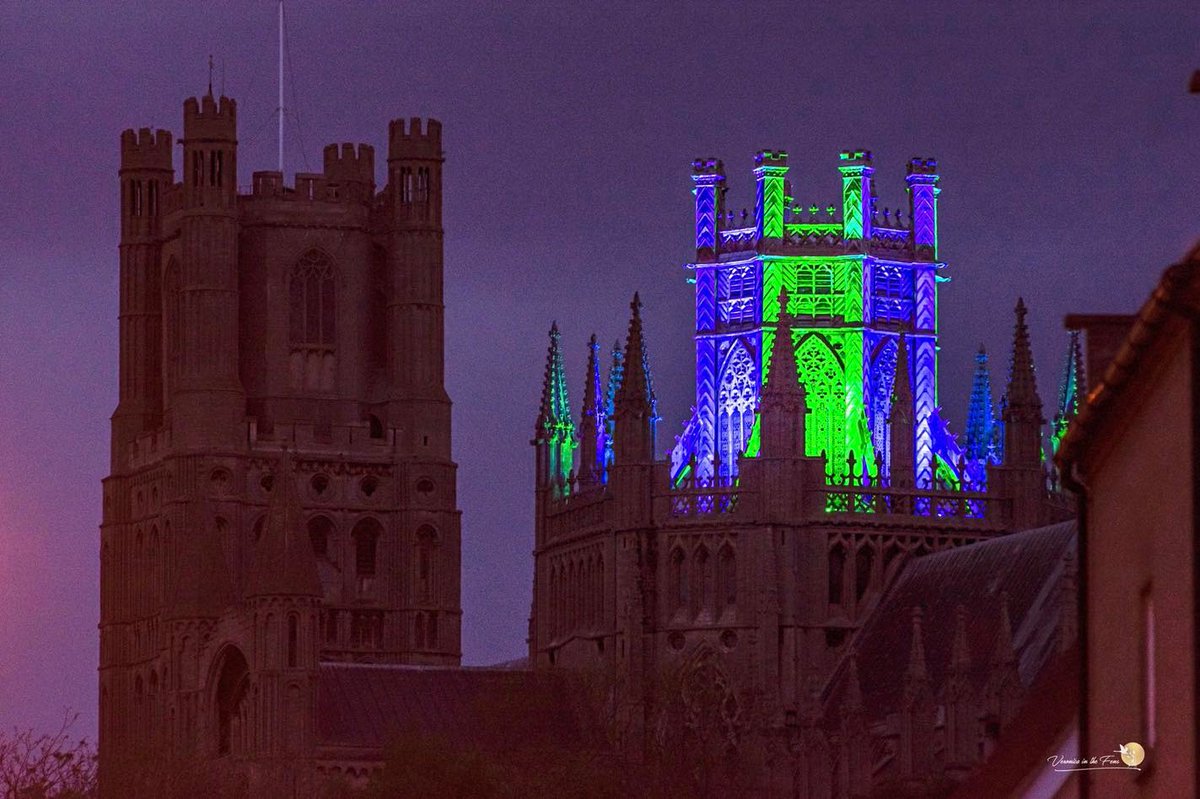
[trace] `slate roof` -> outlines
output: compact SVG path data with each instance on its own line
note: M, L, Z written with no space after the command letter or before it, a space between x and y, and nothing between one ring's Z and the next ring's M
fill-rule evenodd
M1062 579L1075 550L1076 522L1069 521L921 557L909 563L852 641L825 689L824 705L828 714L837 715L845 696L851 654L856 656L864 707L870 716L881 718L900 709L912 640L912 608L922 607L926 667L935 696L943 684L951 659L958 605L964 606L972 683L978 688L987 682L1001 618L1002 597L1007 596L1013 643L1022 682L1028 688L1058 650L1063 606ZM1075 612L1072 600L1066 612Z
M566 674L508 668L473 668L324 663L318 668L317 737L319 746L377 750L381 752L391 741L409 735L432 737L457 750L503 751L517 745L538 745L539 741L561 748L591 748L600 740L585 722L586 712L580 702L582 693Z

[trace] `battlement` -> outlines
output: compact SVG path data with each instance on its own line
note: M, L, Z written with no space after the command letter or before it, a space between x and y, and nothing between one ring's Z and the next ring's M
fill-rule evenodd
M839 159L842 163L842 167L859 166L872 166L872 153L868 150L859 149L857 150L843 150L839 155Z
M765 150L759 150L755 156L755 168L767 167L786 168L787 166L788 152L781 150L777 151Z
M354 183L372 185L374 181L374 148L366 144L341 143L340 148L338 144L329 144L324 149L324 176L327 181L349 184Z
M236 137L236 101L223 95L218 100L209 94L201 98L188 98L184 103L184 139L231 139Z
M907 175L911 176L918 175L937 176L937 160L934 158L927 158L913 157L909 162L907 169Z
M693 161L693 176L715 176L724 177L724 168L723 163L720 159L708 158L699 158Z
M164 129L155 131L148 128L142 128L136 131L130 128L121 133L121 170L172 170L172 133Z
M389 124L389 159L416 158L431 158L440 160L442 156L441 141L442 126L440 121L432 118L425 121L424 131L422 126L423 120L419 117L413 117L406 122L403 118L392 120Z

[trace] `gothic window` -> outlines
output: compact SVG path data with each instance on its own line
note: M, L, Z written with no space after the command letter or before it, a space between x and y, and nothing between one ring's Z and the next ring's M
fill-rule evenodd
M423 525L417 531L417 572L418 584L422 597L428 598L432 595L434 588L434 566L437 543L437 532L431 525Z
M897 356L897 344L895 339L888 337L878 348L872 366L871 426L872 444L876 451L884 454L885 458L889 452L889 441L887 419L890 413L891 397L895 374L895 367Z
M351 533L355 548L355 571L358 593L361 598L370 598L373 588L376 574L378 541L382 531L378 523L372 519L365 519L357 524Z
M799 316L831 316L834 312L835 295L833 281L833 266L826 264L805 264L797 267L797 287L789 307Z
M717 562L717 600L722 611L736 607L737 585L736 557L732 546L727 542L719 550Z
M855 559L856 585L856 600L861 601L869 587L871 578L874 556L873 548L868 544L864 544L857 550Z
M875 318L881 321L903 322L907 319L912 293L911 274L901 267L895 266L877 265L872 276Z
M806 420L806 453L815 454L825 451L830 464L844 463L847 456L844 431L847 399L843 367L825 340L818 335L808 335L801 341L798 354L798 366L801 379L805 386L807 403L811 411Z
M721 459L727 474L736 474L737 457L743 453L749 440L754 421L757 389L754 363L746 347L739 342L728 357L722 372L718 393L718 430Z
M688 583L684 552L679 547L672 551L669 562L669 570L668 583L670 594L671 610L674 613L688 606Z
M210 153L210 185L216 187L221 187L223 184L223 158L224 152L217 150Z
M291 374L293 387L310 390L332 391L334 372L333 358L336 338L335 275L331 259L319 251L310 250L301 257L289 276L289 336L291 347Z
M732 324L736 324L754 321L756 316L755 297L755 271L750 267L732 267L722 274L723 295L720 304L722 321Z
M248 721L249 703L247 699L249 684L249 675L247 662L241 652L232 646L225 652L217 683L216 710L217 714L218 755L237 754L245 750L245 737L250 731Z
M334 525L327 517L317 516L310 520L307 525L310 543L314 556L319 559L330 559L329 541L334 532Z
M833 547L829 553L828 560L828 604L839 605L843 602L843 585L846 555L844 547L840 544Z
M192 168L192 186L199 187L203 185L204 172L203 153L199 150L193 151Z
M298 664L298 617L294 615L289 615L287 626L287 666L294 669Z
M692 595L693 606L692 611L693 616L711 613L712 607L711 573L708 549L702 545L697 548L693 556L692 571L693 588Z

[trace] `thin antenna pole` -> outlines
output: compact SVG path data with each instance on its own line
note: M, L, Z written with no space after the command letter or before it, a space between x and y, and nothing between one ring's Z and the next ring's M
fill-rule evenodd
M284 5L283 0L279 0L278 19L279 30L278 35L279 52L278 59L278 169L282 174L284 168L283 164L284 156L284 25Z

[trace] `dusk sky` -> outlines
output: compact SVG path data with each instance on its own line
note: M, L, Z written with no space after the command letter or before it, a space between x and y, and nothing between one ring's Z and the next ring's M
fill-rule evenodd
M550 323L557 318L569 357L572 405L579 411L587 337L623 338L632 292L640 290L661 416L659 452L668 451L693 401L692 294L682 267L693 256L690 163L698 155L725 160L732 208L753 207L752 157L759 148L788 150L793 194L803 205L839 202L837 153L852 147L874 151L879 206L906 206L903 171L910 156L934 156L941 166L940 244L950 282L941 285L941 402L956 431L962 429L976 347L988 346L997 394L1005 381L1015 299L1027 301L1043 401L1050 416L1067 341L1061 322L1067 312L1133 312L1166 267L1200 237L1200 97L1187 94L1188 77L1200 66L1200 2L1133 3L622 4L573 2L515 5L289 1L286 172L319 171L324 143L366 141L385 151L387 122L395 116L435 116L444 122L447 363L463 524L463 662L483 665L524 655L532 569L532 436ZM276 168L276 4L272 2L9 2L0 3L0 503L0 727L50 727L68 706L80 712L79 733L95 732L99 560L100 480L108 471L109 421L117 395L118 136L127 127L155 126L181 133L183 99L205 92L211 52L215 88L239 101L239 183L249 185L252 170Z

